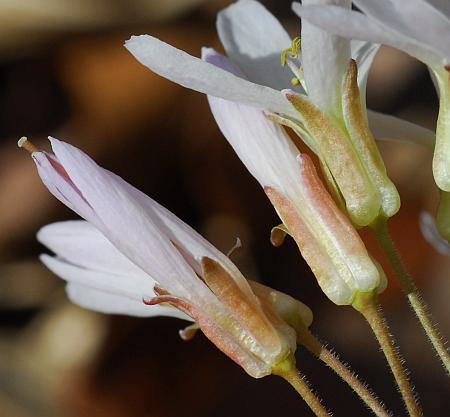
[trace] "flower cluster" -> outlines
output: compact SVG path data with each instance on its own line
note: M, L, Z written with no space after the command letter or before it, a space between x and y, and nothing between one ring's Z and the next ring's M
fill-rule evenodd
M367 110L365 97L368 72L381 43L398 47L428 64L440 93L441 108L437 129L433 170L443 196L436 221L443 237L450 239L450 48L445 40L450 33L450 10L419 0L402 3L398 0L354 0L362 12L354 11L350 0L308 0L293 4L293 12L302 18L301 35L292 40L278 21L256 0L240 0L219 13L216 27L226 55L204 47L201 58L193 57L149 35L134 36L124 45L140 62L158 74L181 85L206 94L213 115L223 135L267 195L282 223L272 229L271 240L276 247L290 234L327 297L337 305L351 305L365 316L380 341L411 416L420 414L400 359L377 311L377 295L388 285L383 270L368 252L356 229L367 226L379 232L380 241L385 243L406 294L445 365L447 352L437 341L415 288L383 233L386 220L397 213L400 206L399 193L389 177L375 139L408 140L430 144L435 133L396 118ZM146 316L172 316L192 322L180 335L188 340L198 329L251 376L258 378L272 373L287 376L293 366L297 343L311 346L308 330L313 318L309 308L293 298L245 278L231 260L173 214L69 144L50 137L53 154L37 150L24 138L18 144L31 152L41 178L51 193L85 220L56 223L40 229L38 239L56 254L41 256L42 263L66 281L68 297L77 304L102 312ZM299 136L316 158L326 184L322 181L310 156L299 150L285 128ZM449 246L437 240L433 220L424 215L424 233L448 254ZM318 416L324 411L304 391L302 383L296 380L295 385ZM375 405L363 388L354 388L378 415L385 415L383 407ZM421 32L412 17L419 12L424 24L433 29Z

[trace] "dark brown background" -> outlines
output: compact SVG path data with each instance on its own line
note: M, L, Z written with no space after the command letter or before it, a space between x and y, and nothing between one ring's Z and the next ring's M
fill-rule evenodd
M336 307L323 295L292 241L273 249L268 238L271 227L277 224L277 217L260 188L233 153L215 125L203 95L186 90L152 74L131 57L121 45L132 34L151 33L197 56L202 45L219 46L214 27L215 14L227 1L194 2L170 1L62 1L38 0L36 10L13 1L0 7L0 219L0 417L129 417L201 417L311 415L309 410L285 382L272 376L255 381L221 353L201 334L189 343L181 342L176 331L185 324L171 318L140 319L104 316L75 307L66 300L62 282L40 265L36 256L45 249L36 244L35 233L43 224L76 216L52 198L38 180L32 161L15 147L18 137L27 135L38 145L47 149L46 135L53 135L79 147L174 212L226 252L238 235L245 247L234 259L247 276L286 292L307 303L316 314L312 330L329 343L380 396L398 416L405 412L383 359L365 323L352 308ZM382 143L381 147L389 170L402 195L402 209L391 223L398 245L444 332L450 336L448 297L450 290L449 262L426 245L418 230L418 215L423 209L434 210L437 195L431 179L429 152L413 145ZM368 103L372 108L399 115L432 128L438 105L426 68L397 51L384 48L377 58L369 80ZM382 298L393 331L412 371L412 378L428 416L445 416L449 406L448 380L405 303L394 279ZM357 416L370 415L346 385L302 349L298 349L298 365L337 416ZM270 8L296 36L300 27L286 4L266 1ZM385 262L375 243L363 233L374 256Z

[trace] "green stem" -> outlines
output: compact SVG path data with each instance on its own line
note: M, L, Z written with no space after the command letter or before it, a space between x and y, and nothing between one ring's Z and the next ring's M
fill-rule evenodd
M430 342L436 351L449 375L450 375L450 354L442 337L437 327L433 322L432 316L408 272L405 267L390 235L387 224L387 220L384 219L371 226L381 246L388 257L396 275L398 278L402 289L408 299L409 303L420 322Z
M388 417L391 415L383 406L373 393L369 390L365 384L361 382L355 374L350 370L348 366L339 360L338 356L334 354L323 346L323 344L305 327L297 329L297 339L299 344L304 346L319 359L321 360L349 385L374 414L379 417Z
M376 300L376 296L361 296L357 303L353 305L364 317L367 321L377 339L390 367L409 414L412 417L419 417L423 415L418 404L413 390L407 376L407 371L403 365L403 361L394 343L392 335L390 333L380 305Z
M285 366L274 369L273 373L283 378L290 383L293 388L299 393L302 398L308 405L315 415L319 417L329 417L333 415L325 409L320 400L312 391L303 375L293 366Z

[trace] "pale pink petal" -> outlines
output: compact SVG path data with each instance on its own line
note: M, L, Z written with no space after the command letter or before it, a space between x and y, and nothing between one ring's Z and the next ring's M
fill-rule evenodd
M74 206L78 213L94 224L117 249L168 290L187 297L201 294L205 295L209 293L179 252L175 248L165 232L165 227L155 212L142 205L142 201L146 196L114 174L100 167L90 158L77 148L51 138L52 146L60 166L64 167L64 171L53 169L49 155L40 152L32 154L34 158L39 160L39 173L46 172L42 179L51 191L57 189L56 198L60 194Z

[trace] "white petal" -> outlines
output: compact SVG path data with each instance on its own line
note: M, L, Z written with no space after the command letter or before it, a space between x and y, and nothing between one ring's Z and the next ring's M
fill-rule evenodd
M249 171L258 181L263 186L273 186L279 190L286 191L286 184L291 183L293 188L297 189L299 167L295 157L300 153L282 127L268 120L262 112L248 106L209 96L208 98L212 112L221 131Z
M433 217L430 213L424 212L420 216L420 228L422 233L424 237L430 245L434 247L437 252L445 256L450 256L450 244L446 240L442 238L438 230L437 229L435 221Z
M155 283L153 279L141 269L134 264L116 249L104 235L96 228L86 221L77 220L79 221L68 221L55 223L47 225L40 229L37 235L38 241L45 245L59 257L72 264L91 270L129 277L133 279L133 286L151 289Z
M442 59L438 52L430 46L418 41L410 36L400 33L396 28L380 22L366 16L361 13L354 11L345 10L339 7L331 6L308 6L302 7L298 6L296 10L301 17L320 27L337 35L353 39L362 40L388 45L404 51L431 66L442 63Z
M217 28L220 39L228 56L243 72L250 81L279 90L289 87L292 76L290 70L281 66L280 59L282 51L291 46L291 39L278 20L259 2L252 0L240 0L219 12L217 20Z
M112 273L102 272L84 268L70 263L62 259L45 254L40 256L41 261L54 273L58 276L67 281L72 282L95 289L113 294L123 296L141 303L143 299L148 299L154 297L153 284L151 279L148 280L148 284L144 284L133 277L129 277Z
M413 143L433 149L435 141L435 134L431 130L393 116L384 114L369 110L368 113L369 124L373 134L377 140L386 140Z
M448 41L450 37L450 21L446 16L425 1L421 0L395 1L397 0L356 0L355 3L365 14L379 21L388 25L397 31L411 37L433 49L444 57L450 58L450 47Z
M155 38L147 35L132 37L125 45L128 50L143 64L158 74L185 87L204 93L234 101L241 102L257 108L269 110L274 112L293 115L295 111L280 92L271 88L250 82L190 55Z
M308 95L313 102L326 113L340 117L337 113L340 108L342 93L341 87L350 62L350 45L348 40L331 34L305 20L302 20L301 38L302 40L302 63ZM329 0L304 0L303 5L314 4L330 4ZM299 3L293 3L293 11L299 15L298 10L301 7Z
M114 174L100 167L90 158L80 150L70 145L51 138L51 143L57 159L64 168L68 180L59 186L63 187L66 194L75 190L84 205L89 207L95 216L87 216L87 220L91 221L120 252L145 271L173 294L182 297L192 297L201 293L208 292L206 287L198 278L190 266L175 248L166 233L166 229L155 212L142 205L142 199L149 198ZM46 181L47 185L59 181L60 172L56 169Z
M69 298L72 302L81 306L81 307L108 314L117 314L141 317L148 317L161 316L174 317L186 320L192 321L188 316L175 308L158 305L145 305L142 301L137 301L123 296L105 292L82 285L69 282L66 287L66 291Z

